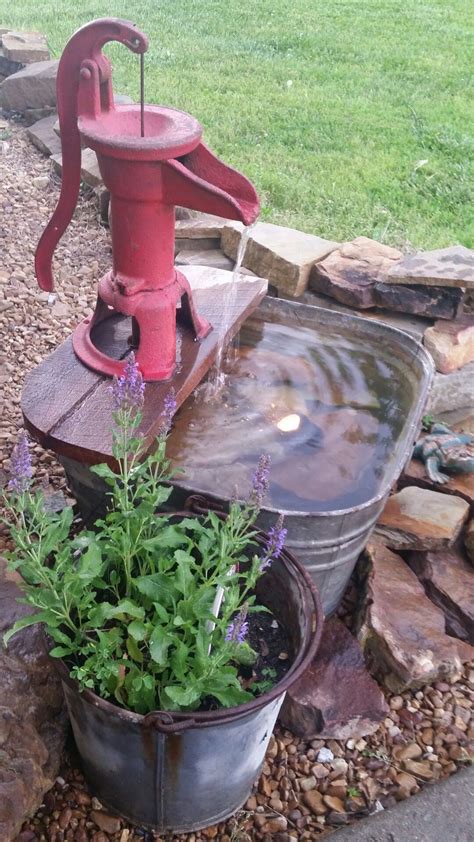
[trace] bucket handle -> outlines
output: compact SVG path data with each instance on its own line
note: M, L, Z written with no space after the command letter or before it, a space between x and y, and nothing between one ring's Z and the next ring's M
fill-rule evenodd
M185 719L181 721L175 721L171 715L165 712L150 712L144 716L142 723L142 727L151 727L164 734L172 734L179 733L192 727L196 724L194 719Z
M189 496L184 503L184 509L198 515L204 515L211 511L215 513L220 518L224 519L228 516L223 506L203 495L194 494Z

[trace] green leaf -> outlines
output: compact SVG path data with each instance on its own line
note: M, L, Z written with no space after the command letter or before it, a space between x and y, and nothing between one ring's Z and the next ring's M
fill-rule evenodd
M3 643L5 648L12 636L22 629L38 623L47 622L50 617L50 612L46 611L28 615L23 617L16 621L12 628L9 629L3 636Z
M258 656L257 654L248 643L244 642L237 646L233 654L233 660L242 665L249 666L253 665L256 661Z
M148 629L146 625L142 622L138 620L133 620L128 626L128 632L132 637L135 641L142 641L146 638L148 633Z
M132 637L128 637L126 643L127 651L131 659L139 663L143 663L143 655L134 639Z
M125 599L120 601L116 606L108 602L101 603L95 608L91 610L89 617L90 623L94 626L100 627L109 619L117 618L122 619L126 617L130 617L141 620L145 617L145 609L141 606L137 605L129 599Z
M146 576L139 577L135 580L135 584L139 592L149 597L152 601L170 603L176 595L176 589L173 583L168 576L160 573L156 573Z
M206 695L212 695L225 707L231 707L243 704L254 699L254 696L249 692L237 687L231 686L221 690L221 689L212 688L212 684L206 687Z
M163 695L170 701L172 705L178 708L188 708L200 699L201 695L200 689L196 686L184 687L169 686L164 688Z
M82 554L77 565L77 576L84 582L89 582L100 575L102 571L102 556L100 546L93 540L89 545L85 553Z
M57 646L49 651L49 655L54 658L62 658L67 656L71 654L74 650L73 648L64 646Z
M194 582L192 570L195 566L195 563L193 557L181 550L176 550L174 556L177 566L175 577L176 588L183 594L185 595Z
M160 626L156 626L153 631L149 642L149 646L151 658L160 666L165 666L167 663L168 651L170 646L173 642L173 637L169 634Z
M142 546L146 549L152 551L164 548L175 548L188 543L189 539L185 534L174 525L169 525L161 528L158 520L155 526L160 529L159 533L154 537L147 539L142 542Z
M170 618L168 611L158 602L153 602L153 606L158 617L163 623L168 623Z
M171 667L177 679L184 682L189 671L189 665L188 661L190 648L182 641L177 641L176 646L171 656L170 661Z

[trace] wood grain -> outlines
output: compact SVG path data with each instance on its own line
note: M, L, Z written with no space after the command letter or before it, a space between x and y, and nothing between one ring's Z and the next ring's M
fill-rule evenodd
M113 466L112 447L112 398L110 390L111 379L89 369L81 363L75 355L70 337L32 372L26 381L22 396L22 408L25 425L35 439L44 447L87 464L106 461ZM267 281L247 279L243 281L236 280L228 306L225 325L223 319L223 288L196 289L193 294L199 313L210 321L214 329L202 342L196 342L190 327L178 324L176 373L169 381L147 382L141 430L147 448L151 447L160 428L165 396L173 389L178 407L189 396L215 362L220 343L228 344L265 295ZM94 340L101 349L117 358L124 357L129 350L127 339L130 332L130 324L122 318L113 318Z

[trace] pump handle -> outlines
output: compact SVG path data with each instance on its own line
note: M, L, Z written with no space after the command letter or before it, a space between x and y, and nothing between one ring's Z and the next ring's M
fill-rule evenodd
M61 139L62 159L62 181L60 197L56 209L41 237L35 254L35 269L39 286L46 291L53 291L52 258L57 244L70 222L78 199L81 175L81 141L78 126L78 100L81 66L86 59L95 63L104 81L110 81L110 64L101 51L103 46L110 41L119 41L137 54L144 53L148 48L148 39L134 24L128 21L114 18L105 18L93 21L83 26L71 37L64 50L59 63L57 78L57 100Z

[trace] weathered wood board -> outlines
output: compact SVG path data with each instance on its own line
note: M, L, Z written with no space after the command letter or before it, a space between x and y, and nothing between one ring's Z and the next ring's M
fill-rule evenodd
M111 379L87 368L75 355L70 337L30 373L25 382L21 404L25 425L34 439L46 448L84 463L91 464L106 461L113 465L112 448L112 410ZM233 281L232 289L226 284L195 289L192 294L199 313L213 324L213 329L203 341L196 341L190 327L177 324L177 363L175 375L169 381L147 382L142 424L139 432L143 435L146 446L150 447L160 429L164 400L172 388L178 407L190 395L215 362L220 345L227 345L237 333L244 322L262 300L266 292L267 283L264 279L243 277ZM117 358L125 356L128 349L127 338L131 332L128 320L118 317L109 322L96 343L105 352Z

